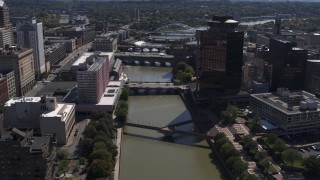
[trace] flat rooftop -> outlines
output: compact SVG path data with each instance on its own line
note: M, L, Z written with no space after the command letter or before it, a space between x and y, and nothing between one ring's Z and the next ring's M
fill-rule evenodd
M10 106L16 103L24 102L33 103L33 102L35 103L40 101L41 99L41 97L13 97L12 99L8 100L5 104L5 106Z
M96 105L114 105L118 95L119 95L120 91L120 89L121 81L111 81L106 88L98 104Z
M120 57L152 57L167 58L174 58L174 56L173 55L169 55L162 53L163 54L157 53L146 53L130 52L132 53L128 52L123 52L121 53L116 53L115 56Z
M291 92L290 91L289 96L280 96L276 94L270 93L250 94L251 97L271 106L286 114L297 114L310 111L312 112L316 111L320 111L320 105L319 107L320 102L318 98L317 98L312 94L305 91L301 91L299 92ZM300 104L297 104L301 102L299 101L304 101L309 99L314 100L316 104L317 108L312 110L301 111L300 108ZM295 102L297 103L293 105L289 106L286 101L292 101L290 102L297 101Z
M71 104L63 104L59 103L58 105L57 103L57 106L55 110L51 111L47 111L42 114L41 117L62 117L62 121L64 121L67 119L65 118L69 113L70 115L70 113L75 105Z
M72 65L72 67L76 67L80 65L79 64L86 62L86 59L91 56L97 54L97 52L87 52L83 54L81 54L83 55L79 57ZM109 62L111 58L114 54L113 52L112 52L101 52L97 55L100 56L109 56Z

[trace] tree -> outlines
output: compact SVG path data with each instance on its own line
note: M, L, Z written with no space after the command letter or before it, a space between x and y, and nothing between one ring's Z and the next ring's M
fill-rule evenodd
M257 161L261 161L263 159L268 157L268 154L265 152L258 151L255 155L255 157L254 157Z
M240 179L243 180L258 180L260 179L256 176L252 174L247 173Z
M120 97L120 101L121 100L127 101L129 96L129 91L130 91L128 86L126 85L125 85L122 90Z
M225 138L222 138L217 141L215 141L215 146L216 144L217 149L221 149L221 147L225 144L231 144L231 143L227 137L223 137Z
M232 169L234 167L234 163L239 160L241 160L239 157L233 156L229 158L228 158L226 162L226 165L228 169Z
M59 159L60 160L67 159L68 155L68 152L66 150L62 149L58 149L57 152L56 156L58 160Z
M279 139L276 135L272 134L268 134L266 141L269 145L274 144L277 139Z
M107 162L108 161L105 161L100 159L97 159L93 160L89 168L88 176L91 178L96 179L100 178L104 178L108 176L109 174L110 176L109 172L109 168L110 168Z
M97 135L97 131L93 124L90 123L85 129L85 131L83 133L84 137L93 138Z
M222 120L222 122L224 125L233 124L235 123L235 119L232 114L231 112L227 111L222 111L220 115L220 116Z
M254 152L253 153L257 151L258 145L256 141L252 139L253 138L249 135L246 136L245 135L242 141L244 144L244 148L250 151L250 152Z
M219 132L215 135L214 140L214 141L218 141L219 139L226 138L226 135L224 133L220 132Z
M320 159L318 159L314 156L310 156L312 157L305 158L303 161L303 165L305 166L306 172L305 170L305 175L306 179L315 180L316 180L320 179Z
M301 154L297 151L293 149L288 149L284 151L282 155L282 157L283 161L284 161L291 164L292 167L294 163L294 162L302 160L302 158Z
M227 143L223 145L222 144L220 151L221 156L226 159L233 156L239 156L239 153L234 147L231 143Z
M110 154L107 150L103 149L99 149L92 151L92 152L89 156L89 163L91 163L94 159L98 159L106 161L113 162L111 152Z
M270 159L271 158L267 157L265 158L260 161L259 162L259 163L262 167L264 171L264 172L268 172L267 171L271 164L270 163Z
M232 170L237 177L238 177L244 173L246 170L247 172L248 166L248 164L244 162L240 159L236 161L233 165L233 166Z
M274 143L273 147L272 148L274 151L280 153L281 156L282 152L286 150L287 148L287 147L285 143L282 139L277 139Z

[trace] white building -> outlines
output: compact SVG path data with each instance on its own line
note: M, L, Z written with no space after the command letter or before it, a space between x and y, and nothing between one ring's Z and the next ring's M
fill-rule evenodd
M40 129L43 135L51 134L55 134L57 138L58 144L67 144L67 139L71 132L72 127L75 121L75 104L57 103L55 97L16 97L6 102L4 108L4 114L3 127L6 128L29 128Z
M41 74L45 72L45 58L44 49L43 32L43 28L42 23L37 23L35 18L34 17L30 20L27 20L22 23L18 24L17 24L16 28L17 36L17 41L18 45L24 48L32 48L33 50L35 62L34 64L35 68L35 74L37 78L40 78Z
M66 104L58 103L56 102L56 98L52 97L48 97L46 100L46 104L47 110L41 115L40 116L40 127L42 135L51 134L56 134L57 142L60 144L66 144L69 136L70 134L75 121L75 105L73 104Z

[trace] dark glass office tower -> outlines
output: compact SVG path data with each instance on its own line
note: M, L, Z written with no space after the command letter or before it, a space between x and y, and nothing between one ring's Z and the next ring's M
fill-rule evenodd
M307 58L308 51L303 49L296 48L297 44L296 42L278 39L272 38L270 40L270 56L269 63L272 64L273 69L272 76L271 90L274 91L281 87L287 88L290 90L302 90L304 87L304 78L306 66Z
M199 68L200 84L200 88L205 89L211 89L215 90L220 91L226 94L235 94L239 92L241 83L242 62L243 50L243 45L244 33L235 30L239 23L230 16L214 16L211 21L207 21L208 29L204 31L200 31L198 38L200 47Z

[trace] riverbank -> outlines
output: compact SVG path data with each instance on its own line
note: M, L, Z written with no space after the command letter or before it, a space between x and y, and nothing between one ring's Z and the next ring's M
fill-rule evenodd
M118 152L117 156L116 157L116 162L114 172L114 180L120 180L120 169L121 147L121 143L123 131L123 128L118 128L117 131L117 135L116 144Z

